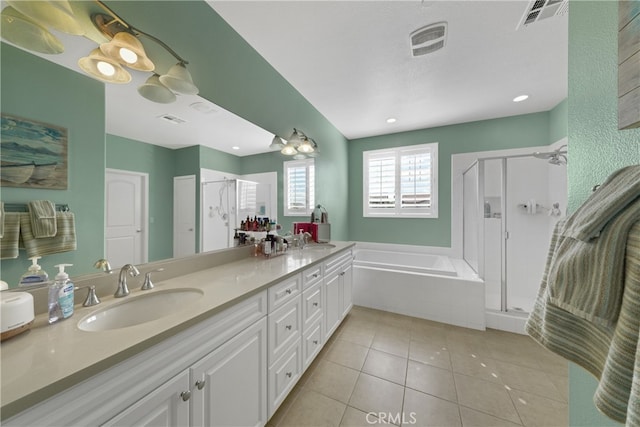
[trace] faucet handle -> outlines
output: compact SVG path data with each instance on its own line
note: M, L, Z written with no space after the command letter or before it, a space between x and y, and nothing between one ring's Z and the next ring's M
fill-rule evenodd
M151 280L151 273L154 272L159 272L164 271L164 268L157 268L159 269L152 270L146 273L145 277L141 290L149 290L154 288L154 286Z
M88 287L88 292L84 302L83 301L83 306L86 307L92 306L100 304L100 301L96 294L96 289L94 285Z

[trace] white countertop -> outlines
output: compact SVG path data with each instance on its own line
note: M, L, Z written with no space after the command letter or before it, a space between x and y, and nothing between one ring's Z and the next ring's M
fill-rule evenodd
M1 369L0 392L2 419L6 419L162 341L264 289L277 282L352 246L352 242L333 242L334 248L303 250L293 250L284 255L272 258L252 257L155 283L155 289L148 291L133 289L128 297L116 299L112 297L104 298L100 305L92 307L75 306L74 316L53 325L48 324L46 313L38 315L31 330L3 342L0 346L0 359ZM194 288L203 291L203 296L189 306L154 321L120 329L95 332L81 331L77 323L88 314L136 295L174 288ZM114 276L114 289L117 280Z

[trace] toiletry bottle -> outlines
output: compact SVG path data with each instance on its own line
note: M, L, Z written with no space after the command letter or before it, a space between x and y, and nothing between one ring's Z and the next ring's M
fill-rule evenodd
M71 264L61 264L54 266L59 268L59 271L55 278L54 282L49 287L49 324L68 318L73 314L74 306L74 284L69 280L69 276L64 270L65 267L73 265Z
M32 260L32 265L28 269L26 273L22 275L19 284L20 287L24 287L42 284L46 283L48 280L48 275L41 267L36 261L42 257L33 257L28 259Z

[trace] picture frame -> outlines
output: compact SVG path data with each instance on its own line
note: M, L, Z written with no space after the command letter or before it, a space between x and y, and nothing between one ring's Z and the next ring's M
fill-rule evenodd
M68 132L66 128L9 114L1 113L0 118L0 186L9 187L64 190L68 188Z

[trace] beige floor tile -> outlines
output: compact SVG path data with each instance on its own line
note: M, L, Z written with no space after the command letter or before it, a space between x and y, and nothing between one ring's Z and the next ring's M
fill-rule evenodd
M551 374L547 374L549 379L556 387L562 397L562 401L568 402L569 388L569 381L568 377L562 376L558 376Z
M561 427L568 426L568 406L567 404L522 391L512 390L510 394L524 426L531 427L535 426L538 427Z
M426 427L432 426L439 427L445 426L450 427L462 426L458 405L454 403L447 401L407 388L405 394L403 409L401 415L403 418L402 426L409 426L416 425Z
M397 413L401 411L404 391L404 387L388 381L363 373L361 373L359 377L348 405L365 412L386 413Z
M268 423L269 424L275 427L280 423L286 414L297 398L302 388L296 385L270 419Z
M459 374L454 374L454 377L459 404L515 423L519 423L520 419L507 390L503 386L483 380Z
M497 368L496 361L492 359L472 353L458 353L454 351L451 354L451 358L452 368L454 372L500 384L502 384Z
M411 325L413 322L412 317L402 315L394 313L387 312L382 315L379 319L380 324L386 325L402 329L410 329Z
M472 409L461 406L460 408L460 412L462 420L462 425L465 427L517 427L521 425L486 414Z
M426 342L431 342L436 341L446 346L446 330L440 326L436 326L435 322L419 320L413 322L411 328L411 339L414 340Z
M410 344L409 355L409 359L435 366L441 368L451 370L450 354L446 347L438 344L439 343L429 343L418 341L414 341L412 340Z
M481 355L488 356L489 352L487 346L483 337L475 334L462 333L460 334L448 334L446 338L446 346L450 352L456 352L460 353Z
M546 373L538 369L527 368L506 362L500 361L496 361L496 366L500 377L503 383L511 388L532 393L552 399L566 402L566 396L560 392L553 382L548 377Z
M370 349L364 364L362 368L362 372L396 383L400 385L404 385L407 371L407 359L402 357L372 349Z
M323 358L326 360L331 361L350 368L358 370L361 370L367 355L370 348L347 341L337 339Z
M374 328L348 327L348 325L342 332L339 337L342 340L348 341L360 345L367 347L370 347L373 341L376 331Z
M378 324L376 331L378 335L391 336L400 338L409 339L411 335L411 328L410 324L406 326L398 326L382 323Z
M410 360L408 364L406 383L406 387L432 395L442 399L448 400L453 402L457 402L457 396L452 372L448 370L439 368L433 366Z
M329 398L311 390L303 389L295 401L278 424L278 427L327 426L325 427L338 426L342 418L346 408L345 404Z
M354 388L359 375L359 371L328 361L320 361L317 367L306 383L305 388L315 391L326 396L344 403L348 403L349 399Z
M407 357L408 354L410 338L381 333L377 333L371 345L371 348L388 353L403 357Z
M381 420L376 417L374 413L368 413L352 407L347 406L340 425L342 427L369 427L379 425L388 425L389 423L385 420Z

